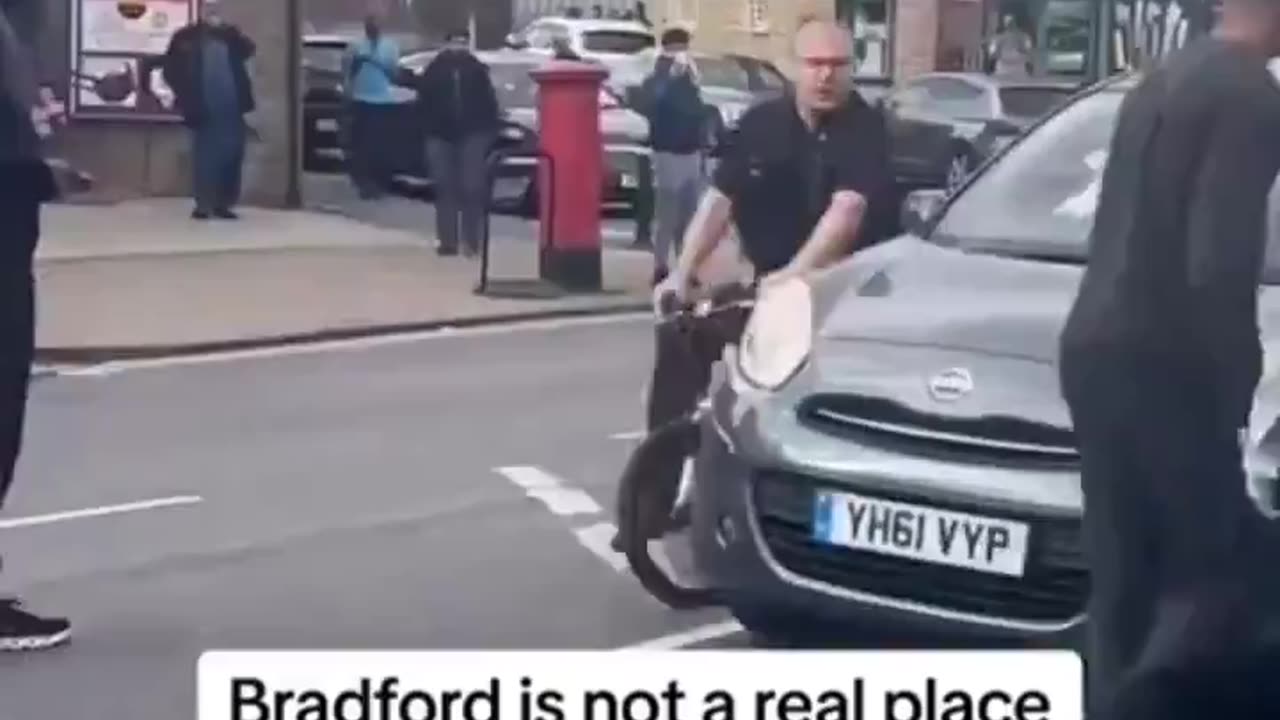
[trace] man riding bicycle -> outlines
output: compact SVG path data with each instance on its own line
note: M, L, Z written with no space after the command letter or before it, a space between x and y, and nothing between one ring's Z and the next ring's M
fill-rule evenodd
M686 234L680 258L672 272L654 290L655 306L688 300L699 270L727 233L731 223L736 227L743 253L752 264L762 293L774 284L819 270L854 251L885 239L891 230L894 183L889 166L888 139L883 116L852 91L853 38L849 29L830 21L808 20L798 28L793 45L798 72L793 93L758 104L744 114L729 141ZM692 364L679 331L660 325L647 413L647 428L650 432L692 412L708 383L717 352L701 352ZM661 469L652 475L657 483L679 479L685 457L662 458Z

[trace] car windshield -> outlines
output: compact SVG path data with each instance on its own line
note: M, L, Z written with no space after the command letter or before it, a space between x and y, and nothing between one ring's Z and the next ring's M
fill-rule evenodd
M710 87L727 88L743 91L751 91L750 75L744 67L738 63L724 58L703 57L696 60L697 69L702 85Z
M591 52L630 54L640 53L655 46L655 41L651 35L644 33L615 30L591 30L582 33L582 42L584 50Z
M1087 259L1089 238L1114 125L1125 93L1106 89L1083 97L1067 106L1015 144L950 202L934 230L933 239L940 244L954 245L970 251L1080 263ZM1270 238L1264 280L1268 283L1280 282L1280 244Z
M972 250L1084 260L1101 178L1114 122L1124 94L1104 91L1084 97L1053 116L1014 146L952 201L935 230L939 238Z

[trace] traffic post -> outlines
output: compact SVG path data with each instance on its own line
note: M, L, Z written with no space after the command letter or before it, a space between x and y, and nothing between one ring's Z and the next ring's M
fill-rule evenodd
M541 233L539 257L540 279L572 291L592 292L602 290L602 226L601 217L604 158L600 122L600 92L608 71L598 65L570 60L554 60L530 73L538 86L539 135L543 159L538 176Z

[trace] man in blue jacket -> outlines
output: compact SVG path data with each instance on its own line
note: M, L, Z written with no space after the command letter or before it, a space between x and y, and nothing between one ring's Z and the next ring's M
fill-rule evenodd
M0 0L0 230L0 382L0 508L11 488L22 443L30 373L34 350L34 298L33 261L39 237L41 206L56 196L59 190L52 170L42 157L41 142L31 118L38 96L31 50L22 40L39 36L39 0ZM62 618L42 618L24 610L16 599L0 597L0 651L39 649L57 644L70 637L70 624Z
M242 170L247 138L245 115L255 109L255 99L246 63L255 53L255 45L242 31L221 17L219 0L204 0L199 21L179 30L174 34L164 57L163 72L166 83L174 90L177 106L193 136L193 192L195 203L193 218L203 220L211 216L235 220L234 206L239 202Z
M350 174L358 192L364 199L381 196L390 185L391 177L389 157L388 137L394 133L393 126L396 99L393 90L397 82L400 51L395 41L383 33L377 16L371 14L365 18L365 35L351 44L348 74L351 104Z
M709 148L714 109L702 101L696 68L687 54L691 35L683 29L673 28L663 33L661 40L662 52L638 93L638 109L649 119L656 212L654 285L667 277L672 257L679 257L684 233L697 208L705 183L705 153Z

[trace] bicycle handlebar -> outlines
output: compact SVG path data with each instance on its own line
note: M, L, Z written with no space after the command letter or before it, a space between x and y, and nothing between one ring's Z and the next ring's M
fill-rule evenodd
M703 318L732 309L748 306L754 303L759 288L755 282L750 283L732 282L713 287L701 298L680 301L674 292L664 293L658 300L659 322L676 322L693 317Z

